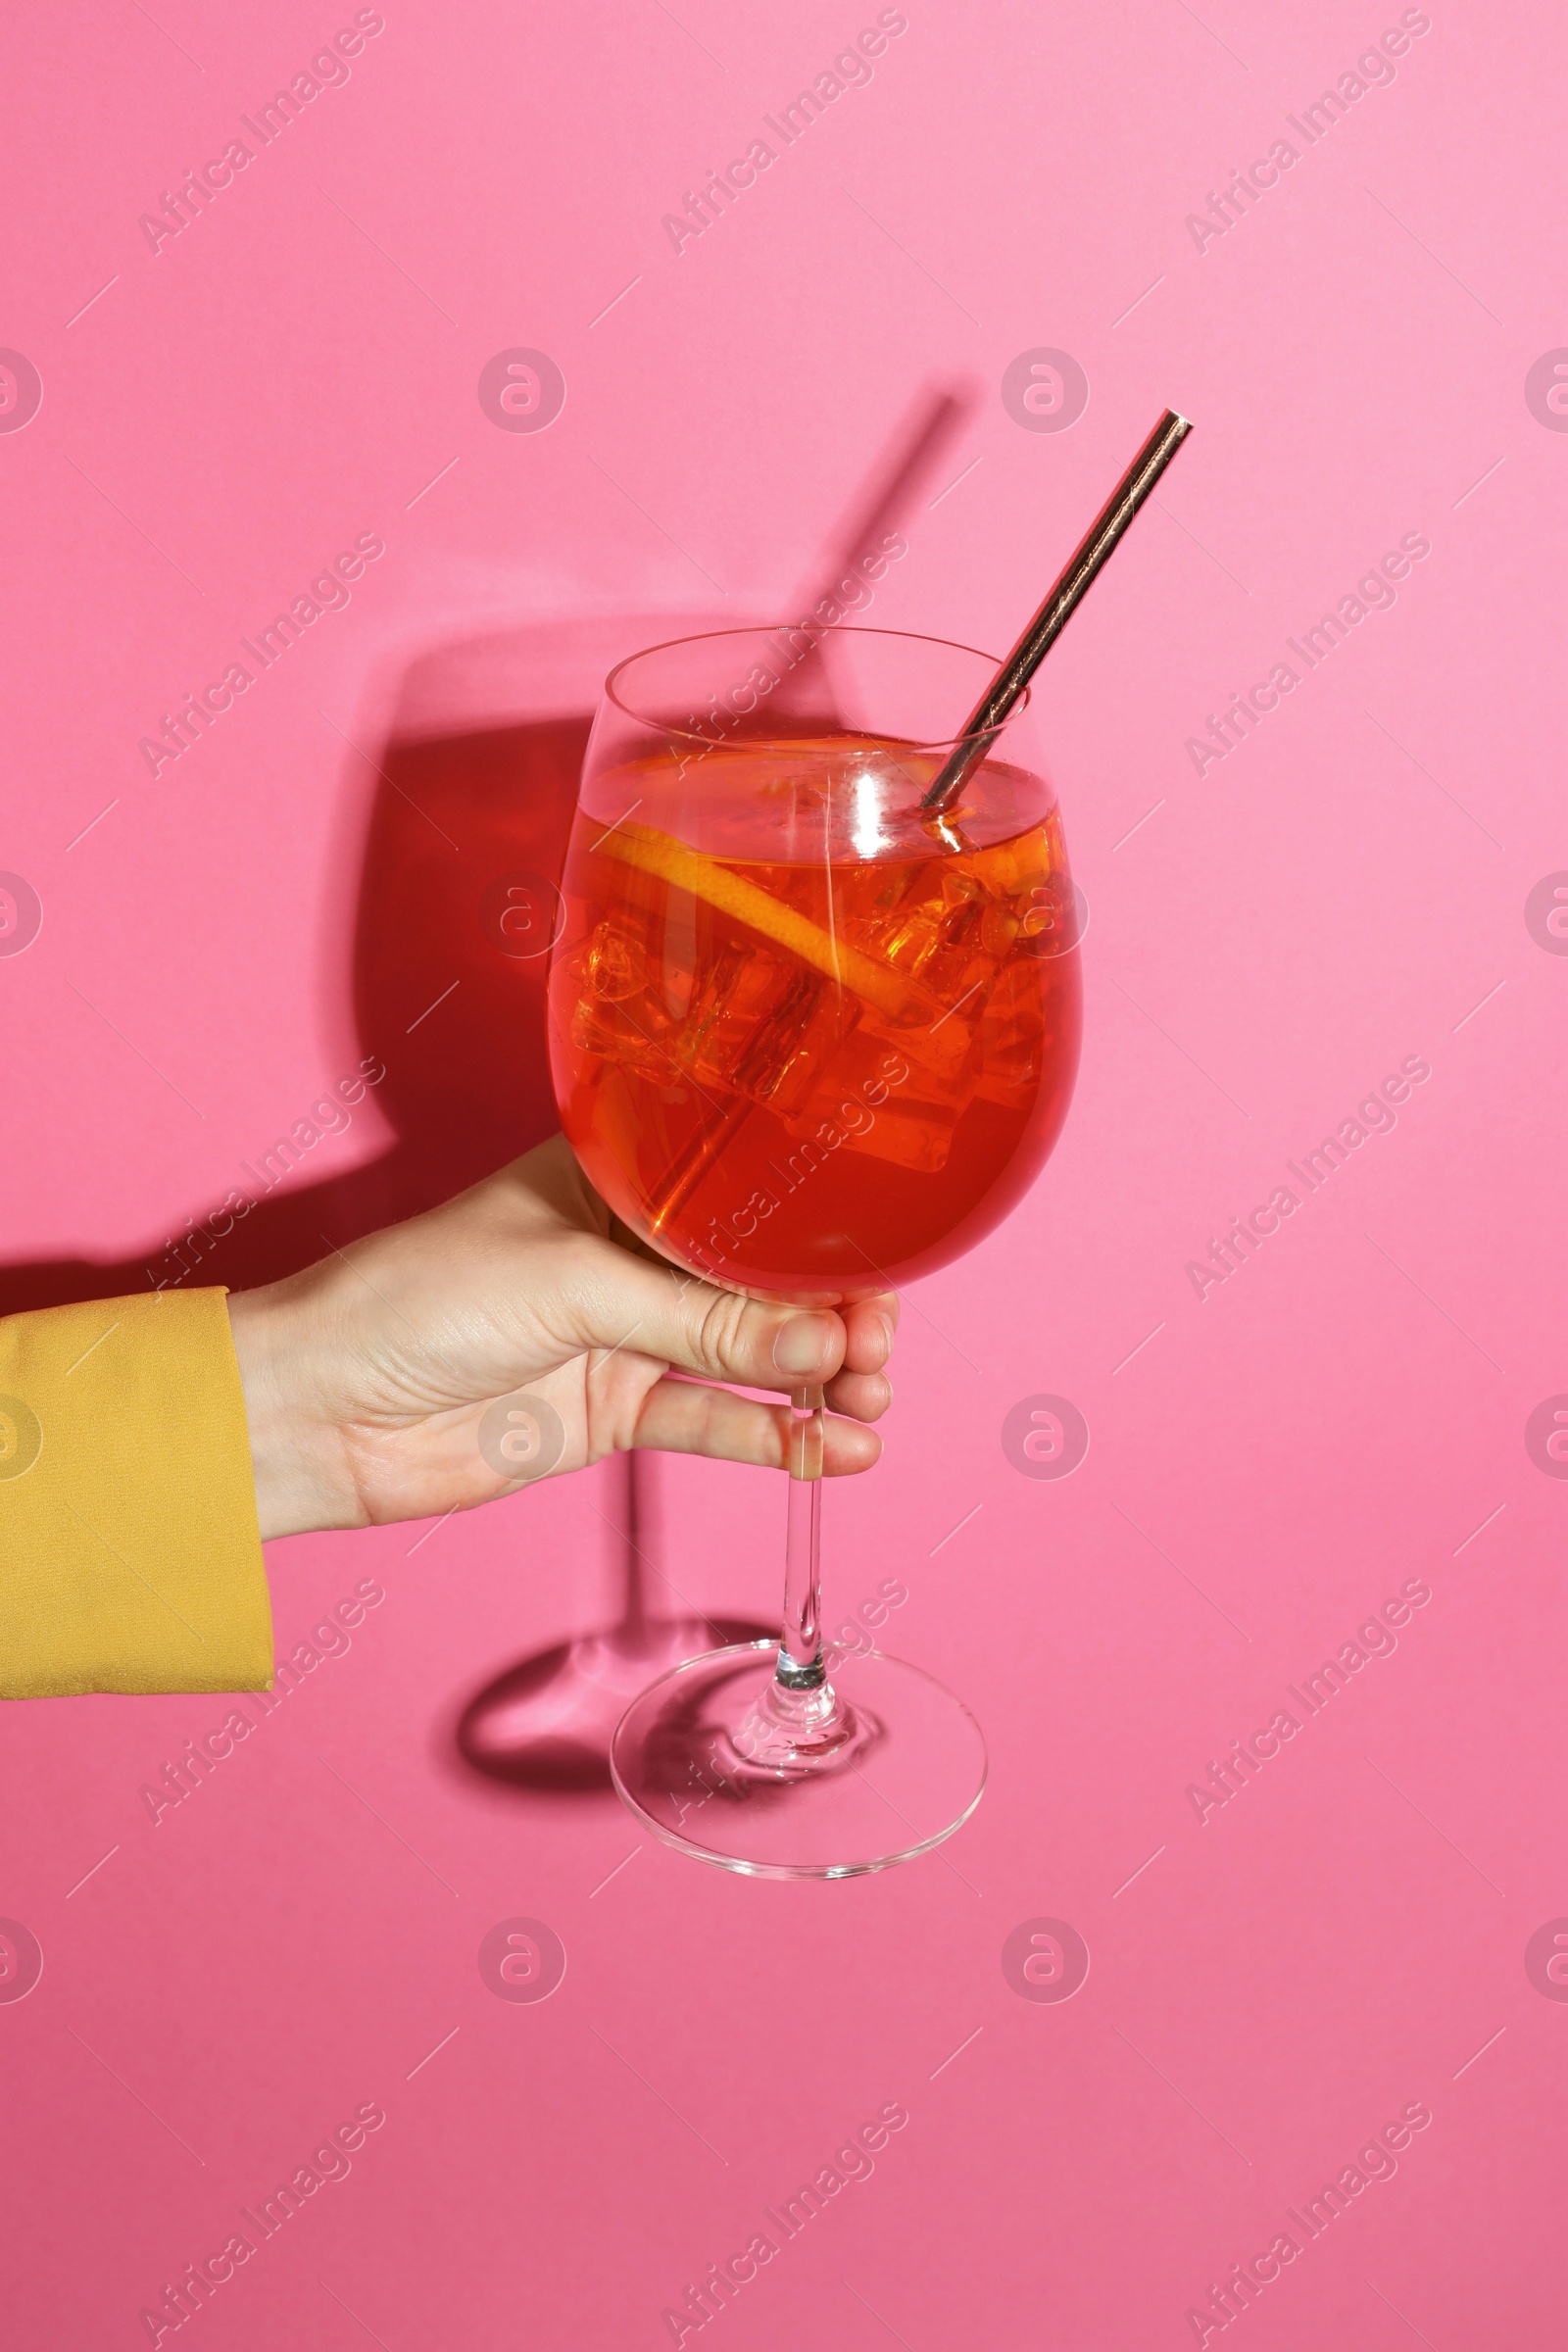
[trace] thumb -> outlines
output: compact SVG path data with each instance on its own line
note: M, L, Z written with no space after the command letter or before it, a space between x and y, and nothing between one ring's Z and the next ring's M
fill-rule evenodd
M586 1244L568 1303L574 1338L580 1348L627 1348L702 1378L756 1388L783 1390L829 1381L843 1364L847 1340L845 1324L837 1312L749 1298L627 1250L594 1236Z

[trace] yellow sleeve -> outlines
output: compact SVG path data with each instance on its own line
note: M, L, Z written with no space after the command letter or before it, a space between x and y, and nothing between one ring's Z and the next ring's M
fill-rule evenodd
M271 1618L257 1515L245 1406L222 1289L109 1299L0 1319L0 1698L82 1693L224 1692L269 1688L272 1671Z

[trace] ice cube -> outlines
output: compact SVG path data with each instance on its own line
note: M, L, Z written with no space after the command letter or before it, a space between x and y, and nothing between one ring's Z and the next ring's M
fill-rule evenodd
M807 1102L826 1070L835 1060L859 1018L861 1007L855 996L803 970L771 1019L760 1028L736 1068L736 1086L786 1118Z
M619 1004L650 985L645 941L640 932L608 917L596 929L585 959L585 974L589 991L596 1002L605 1004Z
M884 1051L905 1054L923 1072L929 1091L939 1098L959 1085L998 967L994 959L956 950L930 960L923 975L896 1018L867 1007L859 1025L868 1039L881 1043Z
M807 1098L784 1122L792 1135L833 1152L841 1151L863 1154L925 1172L934 1172L945 1165L954 1126L970 1100L973 1082L960 1074L955 1083L940 1083L912 1057L906 1033L892 1034L876 1017L864 1014L854 1033L831 1054Z
M673 1026L654 981L655 964L640 923L612 915L599 923L585 952L571 963L579 988L571 1024L572 1043L578 1051L602 1056L665 1086L680 1074L670 1050Z
M984 910L980 927L980 945L985 952L1001 959L1005 956L1020 930L1020 917L1006 906L997 904L989 904Z
M928 866L915 880L921 897L906 900L887 916L867 926L860 936L866 950L915 982L904 1004L895 1010L867 1010L866 1021L880 1035L908 1048L945 1086L956 1081L967 1056L986 995L1016 931L1016 920L956 861L933 873Z
M915 977L941 943L943 918L946 911L940 901L899 911L890 921L875 928L868 943L870 951L895 969Z
M674 1050L682 1064L704 1085L734 1088L739 1066L790 995L799 967L763 949L732 946L723 949L702 972L674 1041Z
M1041 1011L1042 970L1034 956L1021 956L1002 973L988 1000L978 1033L976 1058L976 1091L981 1099L1015 1108L1026 1108L1033 1101L1043 1069L1045 1046Z
M920 1173L937 1173L946 1165L957 1117L946 1107L930 1103L900 1103L891 1100L868 1129L850 1139L845 1149Z
M1037 955L1059 954L1076 944L1080 918L1057 818L1054 811L1044 824L1011 842L978 854L971 863L992 899L996 913L984 944L995 953L1004 927L1009 920Z
M856 943L880 961L905 974L920 978L932 956L956 943L973 918L979 887L956 868L945 871L922 867L891 908L878 908L869 922L853 926Z

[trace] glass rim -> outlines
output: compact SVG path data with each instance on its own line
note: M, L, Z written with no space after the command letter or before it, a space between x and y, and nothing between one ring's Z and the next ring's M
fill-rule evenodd
M975 657L994 677L1004 659L965 644L921 632L786 620L693 632L645 647L619 661L607 674L603 690L607 700L625 716L641 725L654 726L675 741L700 744L710 750L724 748L724 738L680 727L638 709L625 700L616 683L633 664L662 652L727 638L762 638L794 632L809 633L817 643L836 637L876 637L915 645L936 646ZM943 738L892 738L905 750L916 752L951 752L976 737L962 731ZM1001 737L1029 706L1033 687L1025 687L991 739ZM735 739L751 746L799 744L811 738L753 735Z

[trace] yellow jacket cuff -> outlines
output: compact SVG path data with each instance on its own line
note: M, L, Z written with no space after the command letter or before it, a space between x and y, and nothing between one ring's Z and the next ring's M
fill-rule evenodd
M257 1516L246 1412L222 1289L97 1301L0 1319L0 1698L96 1692L215 1692L266 1689L272 1675L271 1617Z

